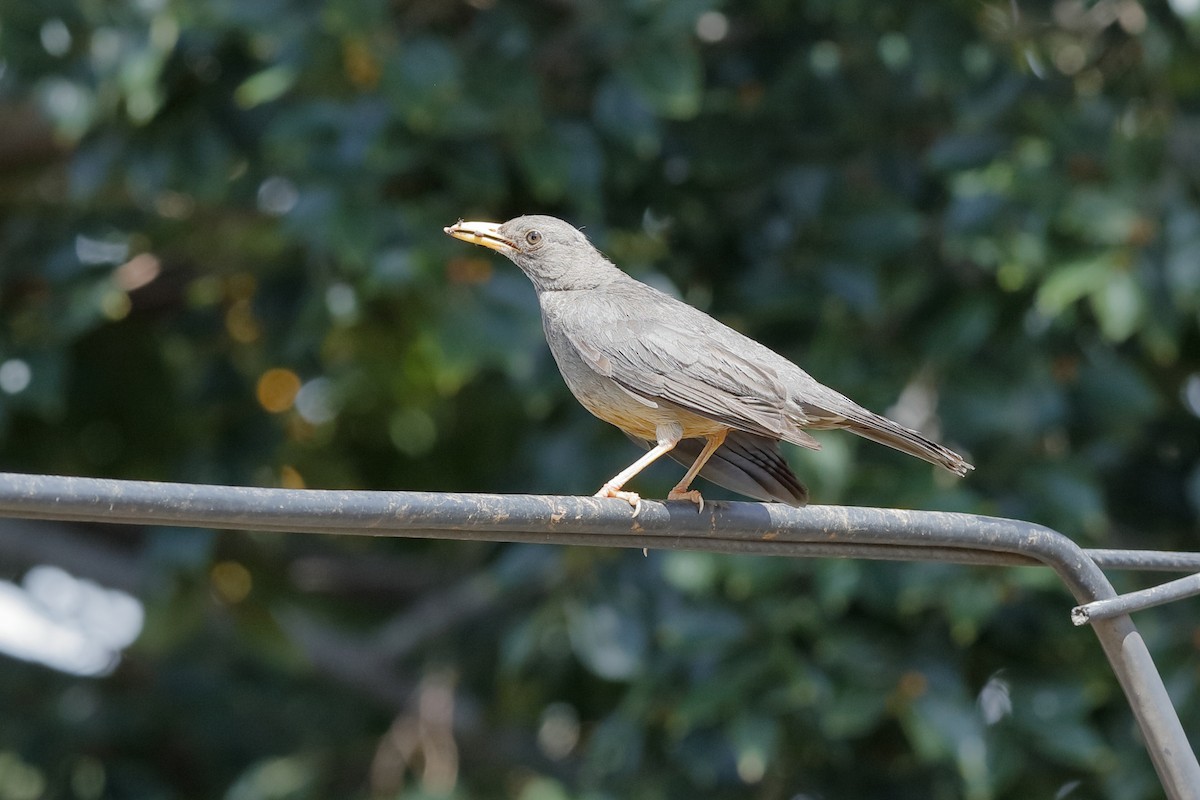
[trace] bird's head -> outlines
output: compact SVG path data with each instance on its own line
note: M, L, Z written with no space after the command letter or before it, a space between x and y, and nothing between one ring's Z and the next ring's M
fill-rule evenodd
M444 229L450 236L489 248L508 257L531 279L538 291L590 288L611 280L616 268L596 250L582 233L572 225L554 217L538 215L516 217L501 224L485 222L460 222Z

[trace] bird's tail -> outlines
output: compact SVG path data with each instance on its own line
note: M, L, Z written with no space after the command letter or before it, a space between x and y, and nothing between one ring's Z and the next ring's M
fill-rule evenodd
M846 429L858 435L942 467L960 476L974 469L962 456L922 435L887 418L867 411L861 418L846 420L843 424Z

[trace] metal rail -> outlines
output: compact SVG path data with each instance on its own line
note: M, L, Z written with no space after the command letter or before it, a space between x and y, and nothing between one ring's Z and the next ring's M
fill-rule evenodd
M1094 557L1063 535L1033 523L968 514L869 508L816 506L798 509L776 504L710 502L700 514L692 504L644 501L636 520L625 501L579 497L269 489L28 475L0 473L0 516L148 525L156 524L227 529L712 551L772 555L942 561L989 565L1046 565L1055 571L1082 606L1118 596L1096 562L1126 568L1196 570L1196 554L1140 554L1135 551L1097 551ZM1200 799L1200 768L1146 646L1126 612L1105 619L1092 617L1091 624L1127 697L1167 796L1173 800Z
M1084 625L1099 620L1153 607L1200 594L1200 574L1194 574L1167 583L1107 599L1096 600L1079 606L1072 610L1072 621L1077 625Z

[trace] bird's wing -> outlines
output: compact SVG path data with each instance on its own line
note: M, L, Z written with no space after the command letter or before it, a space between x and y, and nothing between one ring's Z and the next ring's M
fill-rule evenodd
M632 394L654 401L663 401L737 429L772 439L782 439L817 450L821 445L799 427L808 421L796 405L789 402L787 388L774 368L749 354L761 355L761 346L745 338L745 355L733 348L743 337L708 317L692 311L671 319L616 318L609 324L571 324L571 320L564 320L563 333L585 363Z

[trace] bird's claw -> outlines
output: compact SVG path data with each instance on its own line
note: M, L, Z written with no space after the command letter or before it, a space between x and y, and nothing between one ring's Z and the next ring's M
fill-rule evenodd
M623 491L607 484L592 496L599 498L616 498L624 500L632 506L633 510L633 518L636 518L640 512L641 504L641 498L636 492Z
M704 507L704 501L701 493L697 490L686 490L672 489L668 494L668 500L688 500L698 505L698 513L703 511Z

